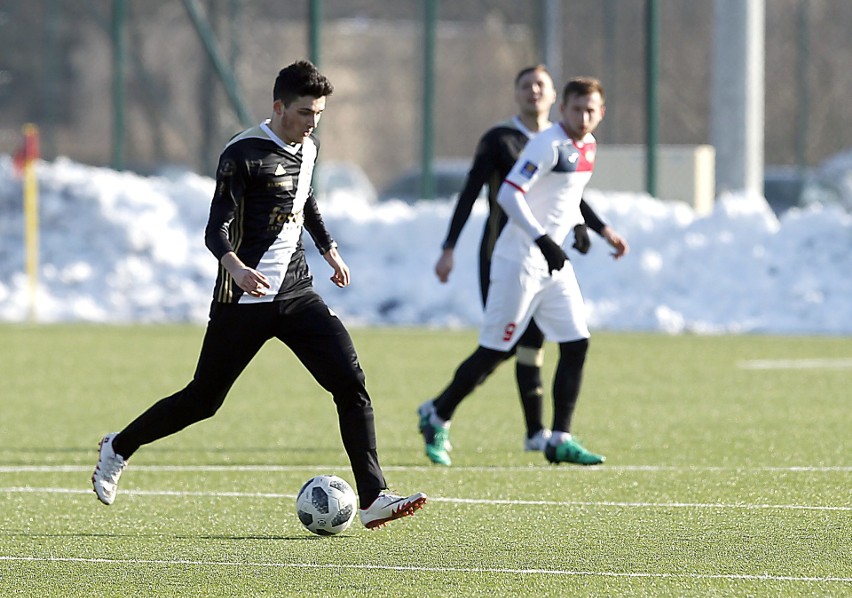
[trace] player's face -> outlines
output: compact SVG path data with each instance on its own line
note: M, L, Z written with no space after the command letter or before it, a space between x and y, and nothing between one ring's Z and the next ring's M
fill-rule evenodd
M527 73L520 78L515 88L515 98L522 114L533 116L549 112L556 99L556 94L552 80L547 73L535 70Z
M605 109L602 97L598 91L588 95L581 95L573 94L561 105L560 110L564 127L571 137L576 140L581 140L585 135L593 132L604 117Z
M325 108L326 97L315 98L311 96L299 96L286 107L280 100L275 101L273 105L272 129L281 139L288 143L302 143L315 129Z

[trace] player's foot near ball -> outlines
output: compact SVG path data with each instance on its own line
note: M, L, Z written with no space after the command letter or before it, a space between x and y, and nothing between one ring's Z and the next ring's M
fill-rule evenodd
M571 463L585 465L596 465L605 462L605 457L591 452L584 448L579 442L574 439L568 439L557 445L548 443L544 450L545 456L549 462L554 464L565 463Z
M366 508L360 509L360 518L363 525L369 529L377 529L389 522L404 517L414 515L415 511L423 507L427 500L426 493L417 493L407 497L400 496L384 491Z

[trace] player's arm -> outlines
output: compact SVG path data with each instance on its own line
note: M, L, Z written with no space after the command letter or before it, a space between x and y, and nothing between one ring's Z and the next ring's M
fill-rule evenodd
M589 227L600 235L605 225L584 198L581 198L579 208L584 222L575 225L573 230L575 239L572 247L582 254L586 254L590 250L591 242L588 232Z
M245 187L245 167L238 158L227 151L221 155L217 169L216 185L205 230L205 245L217 259L221 260L222 256L234 250L229 238L229 226L235 215L238 202L242 197Z
M561 269L568 258L562 247L553 240L532 213L524 196L524 190L507 179L501 186L497 199L499 204L513 222L525 231L540 249L545 259L548 269L551 274L555 271Z
M587 226L597 233L599 235L603 236L603 230L606 225L589 204L582 198L580 204L580 208L581 214Z
M435 266L435 272L441 282L446 282L454 266L453 257L454 249L462 230L469 218L473 208L482 188L495 167L491 147L490 137L486 134L479 141L472 165L456 203L445 240L442 244L442 252Z
M507 215L511 222L525 231L532 241L546 234L546 230L533 214L525 197L526 192L536 184L543 174L552 170L556 161L555 151L547 141L541 141L541 137L536 137L528 143L505 178L497 194L497 203Z
M338 252L337 245L326 228L313 193L311 192L305 204L304 211L304 226L308 231L320 253L334 271L330 279L337 287L345 287L350 283L351 277L349 269Z
M546 234L546 231L533 214L525 197L525 190L514 182L508 179L503 182L498 192L497 201L510 220L526 232L532 241Z
M546 262L550 273L561 269L568 258L561 246L550 237L542 224L536 219L524 195L543 174L550 171L556 163L556 154L553 148L545 142L539 143L535 137L525 148L498 191L497 202L513 223L521 228L539 248Z
M629 252L629 246L626 240L618 233L604 222L594 211L586 201L582 199L580 205L581 213L588 227L593 230L607 241L609 245L613 247L615 251L612 255L615 259L619 259Z
M242 199L248 179L248 173L246 165L235 152L226 151L221 155L217 171L216 186L205 231L205 244L241 289L253 296L263 296L270 285L265 275L255 269L247 267L235 253L229 237L229 226L234 217L238 203Z
M492 155L490 137L487 135L480 139L472 164L456 203L454 211L445 240L442 246L445 250L454 248L464 226L469 218L473 207L482 189L495 167Z

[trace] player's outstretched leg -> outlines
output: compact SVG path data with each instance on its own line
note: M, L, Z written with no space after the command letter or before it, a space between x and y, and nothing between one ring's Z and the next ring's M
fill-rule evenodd
M419 492L407 497L399 496L383 490L378 496L367 508L360 509L360 518L363 525L369 529L375 529L383 526L389 522L404 517L414 515L415 511L423 507L427 500L426 494Z
M94 490L101 502L106 505L110 505L114 502L117 490L117 485L120 477L129 462L112 449L112 442L118 433L111 433L103 437L99 444L99 457L98 462L91 478Z

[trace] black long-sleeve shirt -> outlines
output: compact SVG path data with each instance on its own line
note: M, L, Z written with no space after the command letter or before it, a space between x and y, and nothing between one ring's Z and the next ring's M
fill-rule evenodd
M231 139L221 154L217 171L216 186L205 234L205 244L218 260L231 250L248 266L261 272L270 280L271 292L262 297L253 297L241 290L224 267L220 265L214 293L214 300L224 303L253 303L287 299L309 292L312 287L312 278L308 268L301 239L302 228L307 229L321 254L329 250L333 241L324 224L310 185L319 145L318 141L313 135L300 144L287 144L275 135L266 122L244 131Z

